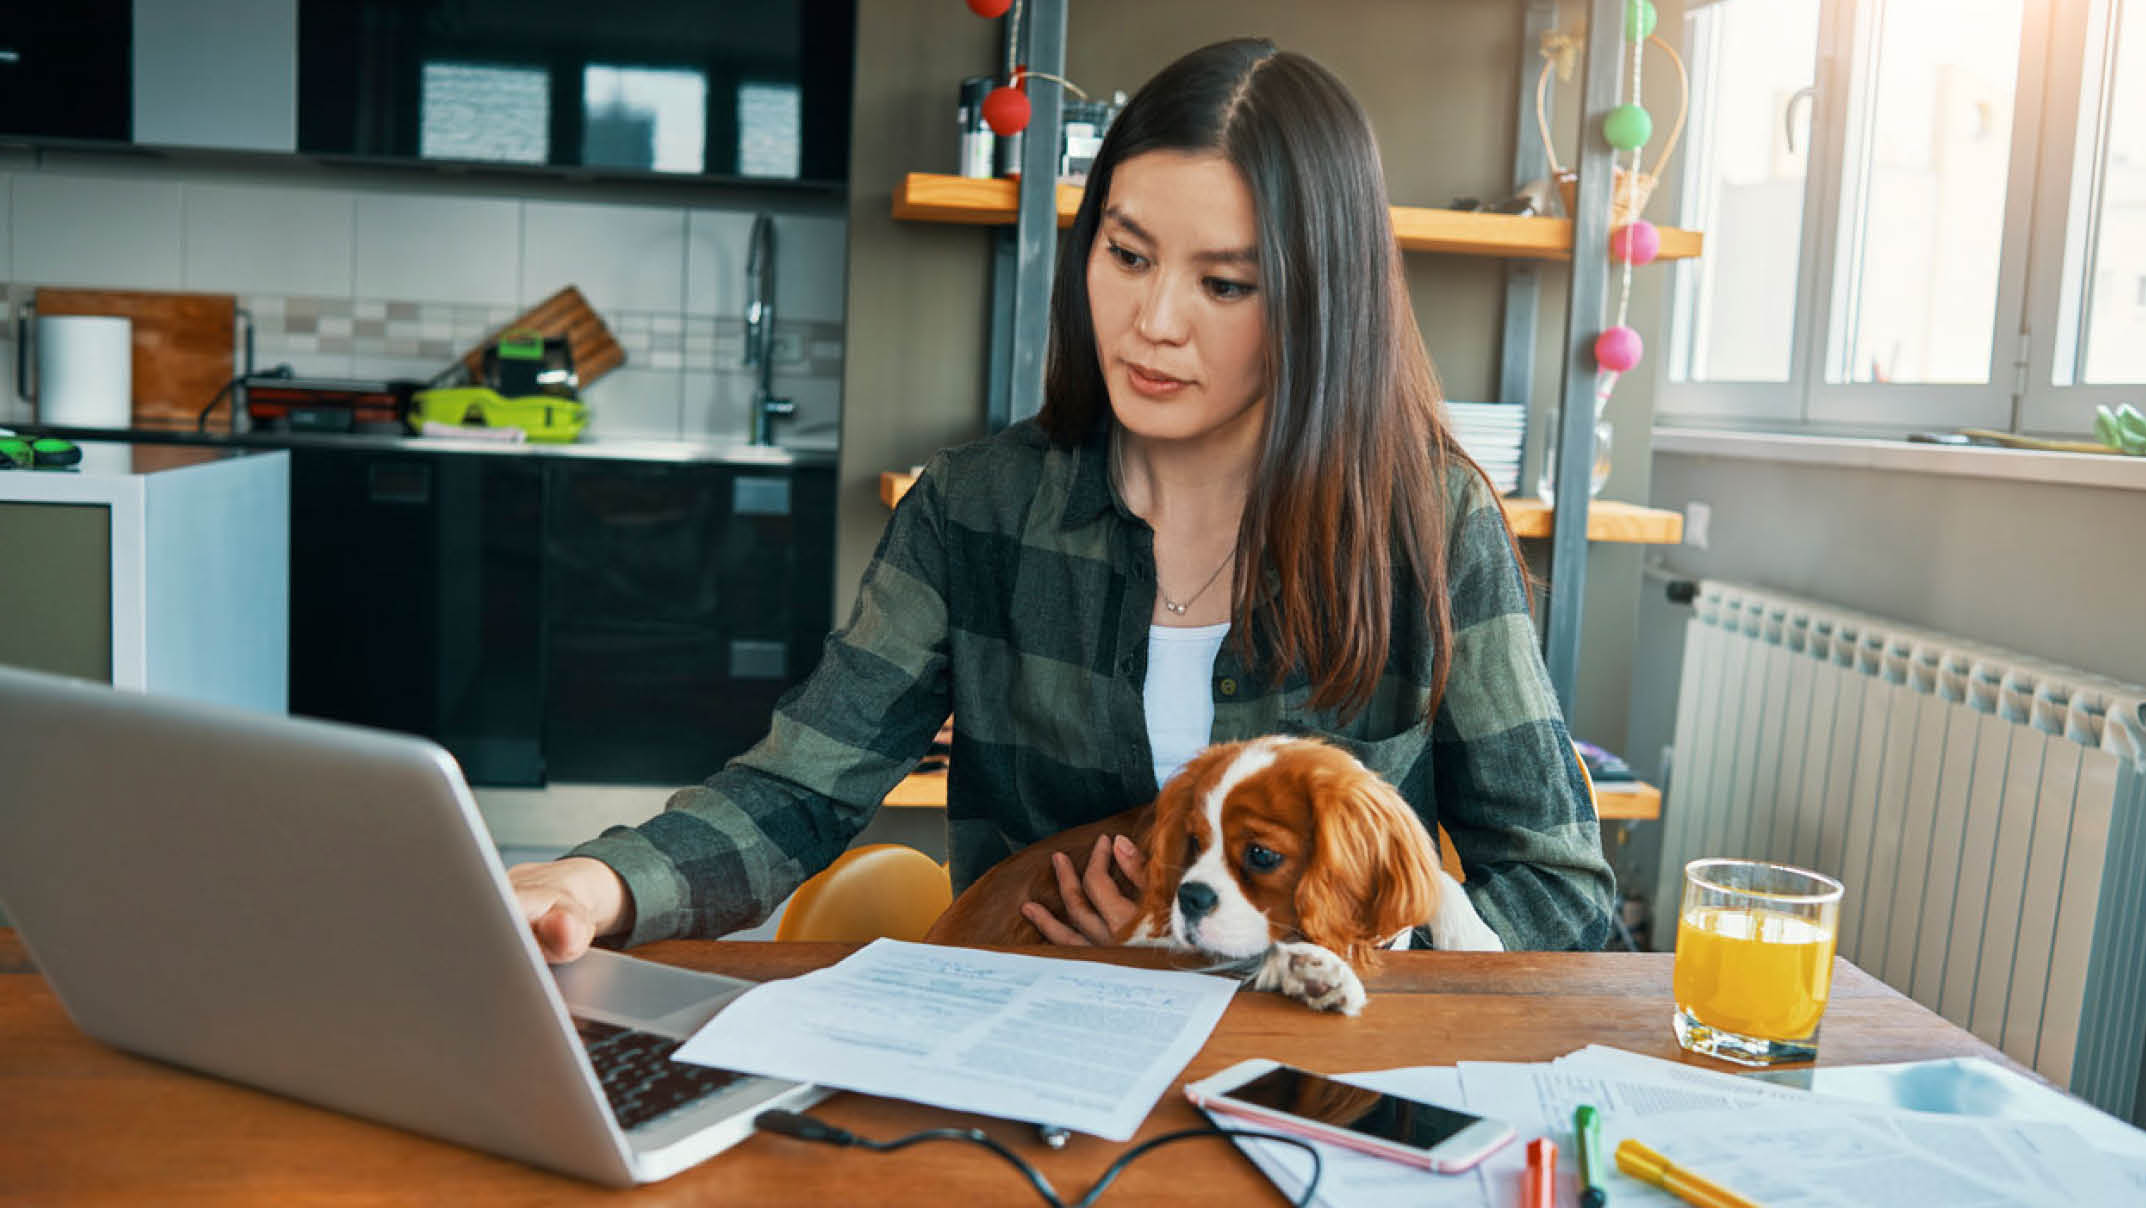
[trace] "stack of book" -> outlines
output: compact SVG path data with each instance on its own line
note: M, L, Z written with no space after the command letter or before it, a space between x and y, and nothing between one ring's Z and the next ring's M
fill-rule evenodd
M1521 404L1463 402L1448 402L1446 406L1455 436L1471 458L1481 466L1498 492L1503 495L1515 494L1520 488L1522 450L1527 426L1527 408Z

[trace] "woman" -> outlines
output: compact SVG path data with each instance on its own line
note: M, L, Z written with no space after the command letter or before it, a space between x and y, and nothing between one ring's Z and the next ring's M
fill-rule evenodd
M954 714L947 825L956 891L1021 846L1152 798L1161 780L1205 744L1276 732L1316 733L1349 748L1452 836L1475 908L1510 948L1599 948L1608 933L1612 883L1582 779L1536 648L1522 575L1496 498L1442 423L1436 382L1409 308L1372 130L1348 91L1319 65L1255 39L1206 46L1162 70L1124 109L1099 149L1055 285L1046 402L1037 419L936 456L898 507L864 578L849 625L831 637L815 673L779 704L768 738L639 828L615 828L556 862L509 872L547 956L568 960L601 935L633 943L749 927L840 852ZM1142 879L1137 850L1096 849L1082 872L1062 863L1069 918L1024 908L1052 940L1099 943L1130 904L1111 874Z

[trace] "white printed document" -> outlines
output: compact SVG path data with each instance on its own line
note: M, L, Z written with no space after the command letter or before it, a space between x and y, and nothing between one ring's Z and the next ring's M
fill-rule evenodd
M729 1004L673 1055L679 1060L1076 1130L1118 1141L1129 1140L1164 1091L1205 1043L1239 985L1231 979L1192 973L1127 968L1102 963L980 951L880 939L828 969L757 986Z

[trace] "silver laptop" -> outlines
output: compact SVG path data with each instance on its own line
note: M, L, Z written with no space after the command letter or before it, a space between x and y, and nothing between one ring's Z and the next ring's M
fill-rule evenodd
M547 968L513 900L503 869L452 757L432 743L384 732L236 711L0 667L0 904L67 1012L84 1032L118 1048L602 1183L624 1185L666 1178L747 1137L759 1110L810 1106L827 1092L811 1086L670 1063L667 1053L751 983L678 969L599 950L568 966Z

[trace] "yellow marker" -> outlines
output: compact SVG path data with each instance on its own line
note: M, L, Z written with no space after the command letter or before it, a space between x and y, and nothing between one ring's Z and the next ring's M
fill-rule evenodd
M1616 1149L1617 1166L1625 1174L1656 1186L1699 1208L1762 1208L1757 1203L1672 1163L1663 1156L1634 1139L1627 1138Z

